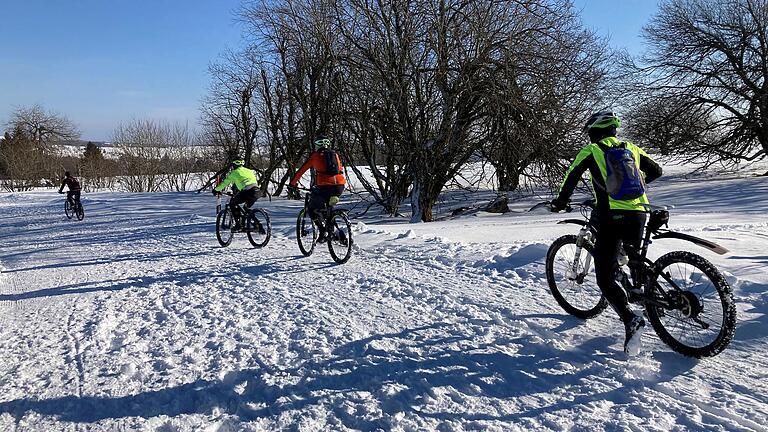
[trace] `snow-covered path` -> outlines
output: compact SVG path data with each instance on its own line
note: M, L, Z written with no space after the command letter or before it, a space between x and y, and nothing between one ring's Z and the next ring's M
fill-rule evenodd
M538 214L478 215L429 224L412 225L371 219L357 225L355 254L347 265L335 266L323 248L307 259L299 254L292 231L299 203L278 200L263 205L272 213L273 239L265 249L255 251L242 235L228 248L219 248L213 233L213 207L210 195L90 193L85 198L86 219L81 223L65 220L59 195L48 193L0 195L0 360L0 430L339 430L765 430L768 419L768 276L765 269L768 264L768 183L765 178L710 181L694 185L672 178L654 191L655 202L677 203L672 226L721 243L734 252L722 258L697 250L728 273L738 301L739 325L733 344L718 357L699 361L678 356L648 331L642 356L627 360L621 351L622 330L612 312L585 323L563 313L548 293L542 261L551 239L574 229L553 224L563 216ZM672 242L655 245L657 254L689 245Z

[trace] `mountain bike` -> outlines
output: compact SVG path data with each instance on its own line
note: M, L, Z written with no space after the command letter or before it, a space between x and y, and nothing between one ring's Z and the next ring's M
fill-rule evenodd
M617 258L619 266L615 280L626 292L630 303L642 305L651 324L660 339L678 353L697 358L714 356L726 348L735 334L736 312L732 289L720 271L708 260L690 251L677 251L666 253L653 262L646 257L653 240L676 239L687 241L722 255L729 251L712 242L687 234L668 230L669 212L666 207L648 206L650 211L639 251L621 250ZM590 216L595 207L594 199L582 202L569 204L565 211L570 212L575 206L584 218L562 220L557 224L576 224L582 227L577 235L564 235L553 242L546 255L546 274L549 287L557 303L568 313L582 319L594 318L609 305L597 285L592 261L594 244L598 231L594 221Z
M78 221L82 221L84 218L84 210L80 199L73 199L71 204L69 199L65 199L64 208L65 214L68 219L73 219L71 218L76 217Z
M271 238L271 223L269 215L265 209L261 208L252 208L244 204L239 204L240 212L240 218L236 221L229 204L223 206L217 205L216 235L219 243L222 247L226 247L230 245L236 232L245 232L251 245L256 248L261 248L267 245ZM225 193L231 200L233 194L229 193Z
M334 207L339 201L338 197L333 196L320 211L320 223L327 236L322 241L327 242L332 259L339 264L346 263L351 257L353 241L351 224L347 215L347 210ZM313 252L318 239L318 233L321 227L316 226L313 222L308 210L311 193L306 193L304 207L299 213L296 224L297 240L300 251L305 256L310 256Z

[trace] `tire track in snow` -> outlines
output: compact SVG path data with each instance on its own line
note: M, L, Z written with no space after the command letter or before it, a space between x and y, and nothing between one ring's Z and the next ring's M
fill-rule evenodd
M77 310L77 298L72 303L71 310L66 323L65 333L69 341L70 349L69 348L70 355L75 367L75 373L78 399L83 397L83 388L85 380L85 370L83 364L82 352L79 339L73 330L75 317Z

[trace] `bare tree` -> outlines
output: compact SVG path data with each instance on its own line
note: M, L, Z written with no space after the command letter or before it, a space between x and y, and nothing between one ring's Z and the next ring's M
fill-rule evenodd
M209 73L212 79L212 83L208 95L203 99L202 114L203 129L207 132L207 141L221 146L228 161L242 157L250 166L255 141L259 128L254 111L255 98L259 85L259 69L246 54L231 51L222 55L221 61L209 66Z
M523 172L529 178L545 184L561 177L561 159L582 141L573 133L581 130L584 113L598 103L608 77L611 50L606 49L607 43L583 28L570 3L565 2L555 13L516 15L515 19L528 21L517 25L542 29L538 34L517 39L514 47L502 59L504 70L490 86L486 108L488 117L484 124L485 143L482 150L484 157L494 166L499 191L514 191L519 187Z
M57 152L53 144L61 141L79 138L79 132L74 123L64 116L45 109L38 105L28 107L21 107L13 111L6 125L9 132L3 144L3 148L0 157L7 168L11 183L17 182L20 187L27 188L36 185L43 178L53 181L59 178L57 174L58 168L56 161Z
M34 105L30 107L22 107L15 110L11 115L8 125L8 129L19 129L23 131L28 138L39 145L47 145L56 142L78 139L81 134L74 123L66 117L52 111L47 111L39 105Z
M668 135L669 144L659 144L666 152L683 153L689 158L725 159L734 161L764 158L768 153L768 0L668 0L661 4L658 12L643 32L650 48L643 58L642 72L646 82L642 84L649 90L642 95L657 100L640 110L632 121L645 124L639 128L644 132L661 131Z

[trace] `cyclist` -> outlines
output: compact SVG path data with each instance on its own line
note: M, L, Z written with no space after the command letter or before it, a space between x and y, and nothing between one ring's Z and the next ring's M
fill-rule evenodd
M294 175L289 184L289 189L295 191L298 183L302 176L309 168L313 168L316 174L314 183L311 188L308 209L310 216L318 229L318 241L323 241L326 235L324 225L319 211L323 209L332 197L338 197L343 193L346 182L341 161L337 153L331 149L331 139L321 134L316 137L313 142L315 149L310 155L308 159Z
M244 166L245 162L241 158L233 161L229 166L234 169L226 176L222 182L213 189L212 194L218 195L231 184L235 185L237 192L232 198L229 203L235 223L232 229L237 230L241 228L240 220L242 215L241 214L239 205L245 202L248 208L253 205L261 195L256 176L254 171Z
M73 177L69 171L65 171L63 179L58 193L63 194L63 189L66 185L68 189L67 196L67 201L69 202L70 206L74 208L75 204L80 201L81 187L79 181L74 177Z
M629 308L627 295L621 286L616 283L615 276L618 269L617 257L622 241L627 255L639 249L647 216L649 200L644 192L644 184L649 183L661 176L663 170L647 153L634 144L620 141L615 135L622 122L612 111L600 111L590 116L584 128L591 142L582 149L568 169L557 196L551 203L551 209L556 212L566 208L568 201L583 173L589 169L596 206L591 216L597 230L594 251L594 260L597 283L603 294L625 324L625 335L624 352L633 356L640 350L640 340L646 321ZM609 178L609 168L613 176L619 166L607 158L609 151L613 156L617 149L632 159L625 159L628 167L636 173L634 183L640 186L632 193L617 197L616 178ZM626 182L633 182L631 171L626 177Z

